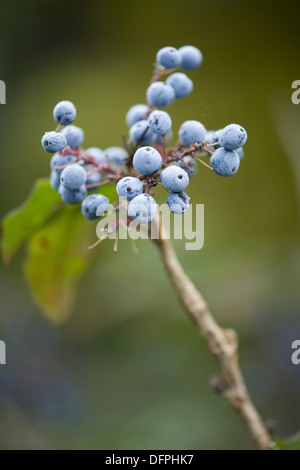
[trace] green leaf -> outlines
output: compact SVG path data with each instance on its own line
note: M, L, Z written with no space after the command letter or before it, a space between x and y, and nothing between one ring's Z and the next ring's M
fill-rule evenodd
M69 317L75 298L77 281L87 268L92 256L88 249L91 242L96 240L96 223L86 220L81 213L80 206L68 206L63 204L58 193L51 188L47 178L36 182L31 194L25 203L15 210L10 212L3 220L2 254L4 261L8 262L23 242L27 240L27 256L25 262L25 275L30 286L35 300L49 319L56 324L61 324ZM96 191L108 197L111 203L117 199L115 185L109 183Z
M96 232L97 221L88 221L81 214L80 206L65 206L60 210L55 212L49 220L29 238L28 245L27 258L25 262L25 274L36 302L48 318L55 324L62 324L68 319L73 307L76 296L77 282L87 269L94 254L88 250L88 246L97 239ZM117 197L115 185L106 185L101 188L101 193L109 198L112 203Z
M61 324L67 319L71 311L75 297L76 289L76 282L85 271L91 258L91 254L88 249L91 239L91 233L95 229L95 225L84 219L79 207L66 207L59 211L40 229L30 238L28 245L28 254L25 264L25 273L36 301L48 318L56 324Z
M31 193L26 201L19 207L6 215L2 222L2 230L1 249L4 262L8 263L17 250L33 231L44 223L58 206L62 203L59 194L50 187L48 179L39 179L35 184Z
M287 439L277 439L276 442L277 446L282 450L300 450L300 432L295 435Z

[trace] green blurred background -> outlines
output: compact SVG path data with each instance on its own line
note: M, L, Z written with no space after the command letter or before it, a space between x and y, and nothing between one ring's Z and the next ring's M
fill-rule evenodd
M300 338L299 300L300 107L291 103L291 83L300 77L299 2L262 2L177 0L142 2L50 1L30 0L26 2L2 2L0 21L0 51L1 77L7 85L7 104L0 109L1 169L1 216L24 201L36 178L49 175L49 159L40 145L42 133L53 128L52 108L60 99L70 99L76 104L78 115L76 124L84 128L86 147L121 145L121 135L127 132L124 116L131 105L144 101L156 51L166 45L193 44L203 50L203 66L190 74L195 86L193 94L169 107L175 133L183 120L198 119L209 129L216 129L234 121L244 125L249 133L244 156L238 175L231 179L219 178L203 167L188 189L193 203L205 203L205 247L198 252L184 250L184 240L175 243L180 260L207 300L221 325L234 327L239 332L241 364L252 396L263 417L277 420L277 435L290 435L299 430L300 367L291 363L291 341ZM113 242L109 241L92 253L92 267L79 285L77 302L72 318L62 327L53 327L35 305L22 274L23 250L8 268L0 267L0 336L7 344L7 365L0 368L0 449L80 448L119 449L252 449L252 444L240 420L222 399L211 392L208 383L217 366L194 327L185 316L168 282L156 249L151 242L139 241L139 254L133 254L129 240L120 243L118 255L112 254Z

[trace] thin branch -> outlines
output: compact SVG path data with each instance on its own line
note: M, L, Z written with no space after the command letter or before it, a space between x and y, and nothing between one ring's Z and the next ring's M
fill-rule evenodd
M257 447L262 450L269 450L276 449L276 445L273 441L263 421L251 400L238 364L238 343L237 336L234 330L230 329L223 329L217 324L201 294L196 288L184 271L178 259L162 224L160 222L159 232L159 238L154 240L158 247L167 272L180 300L184 307L187 313L196 324L205 340L210 351L216 358L219 363L223 377L218 377L213 380L212 384L215 390L218 391L241 416ZM157 217L152 223L159 224L159 220Z

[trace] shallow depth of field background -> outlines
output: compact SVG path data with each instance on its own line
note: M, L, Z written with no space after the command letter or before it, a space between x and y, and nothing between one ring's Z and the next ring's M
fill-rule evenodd
M7 104L0 109L1 191L0 216L22 203L37 178L49 175L49 158L39 143L44 130L54 129L52 108L60 99L70 99L76 104L78 115L75 123L85 129L85 145L104 147L121 144L121 135L127 132L124 118L129 106L144 101L156 52L162 46L192 44L198 46L204 54L203 67L190 73L195 87L193 94L169 107L175 135L181 122L188 119L200 120L210 130L234 122L244 125L248 132L246 155L236 176L229 179L218 177L203 167L187 189L193 203L205 203L205 247L200 251L184 251L184 240L175 243L180 260L207 300L221 325L234 327L239 332L241 364L254 401L264 417L278 421L277 433L284 436L294 434L299 428L300 367L291 364L291 341L300 338L299 300L300 108L291 103L291 83L298 78L300 44L297 2L287 2L280 8L273 2L204 1L94 2L29 0L2 5L0 21L0 78L7 84ZM251 448L251 442L240 420L222 399L211 392L208 381L218 368L195 329L183 312L166 277L156 249L151 242L138 242L139 254L133 254L130 241L120 243L118 255L112 254L113 242L109 241L92 253L92 267L79 285L76 307L70 321L59 329L51 325L34 304L22 274L23 249L8 268L0 266L0 339L6 340L8 365L0 367L0 448L101 449L228 449Z

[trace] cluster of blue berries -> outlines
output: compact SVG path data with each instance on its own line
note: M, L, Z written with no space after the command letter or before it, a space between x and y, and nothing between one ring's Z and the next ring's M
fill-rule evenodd
M118 196L127 201L128 216L140 223L150 222L156 214L158 208L154 198L153 188L159 184L168 191L167 202L169 209L176 214L183 214L189 207L189 197L185 192L190 180L197 172L197 162L201 163L219 175L227 177L235 174L239 167L247 137L246 129L237 124L232 124L216 131L207 131L201 122L194 120L184 121L179 130L179 141L174 146L170 145L173 137L172 130L172 121L170 115L162 109L172 104L174 100L182 98L190 94L193 89L193 82L185 73L177 72L178 67L187 72L202 65L202 53L195 46L184 46L179 49L172 47L164 47L158 51L152 81L146 92L147 104L135 104L127 113L126 122L129 128L129 138L124 148L115 146L102 150L97 147L83 148L84 133L82 129L72 124L76 116L76 108L71 101L61 101L54 107L53 116L58 125L56 131L46 132L42 138L42 145L47 152L55 153L50 162L51 172L50 185L59 192L63 201L69 204L81 204L82 214L88 219L92 220L104 215L108 208L109 200L99 193L87 195L90 191L98 189L102 184L115 183ZM210 156L210 165L202 159ZM167 75L166 81L161 80Z
M88 192L98 187L103 176L106 174L119 177L119 171L114 167L123 164L128 157L128 153L122 147L109 147L104 151L96 147L92 147L85 150L81 147L84 139L84 133L82 129L71 124L74 120L76 116L76 109L73 103L69 101L61 101L55 107L53 113L54 118L58 125L56 131L46 132L42 138L42 145L46 151L52 153L56 152L50 162L51 173L50 178L50 184L52 188L58 191L63 202L73 205L81 203L82 214L89 220L93 220L104 215L104 213L108 210L109 202L108 198L100 194L87 195Z
M155 80L160 77L160 72L165 70L168 71L179 68L179 67L186 71L195 69L201 65L203 59L201 51L193 46L183 46L178 50L172 47L165 47L159 50L156 57L157 69L157 75L154 75L154 80L147 90L147 98L150 105L159 108L164 108L172 104L175 98L182 98L190 94L193 89L193 82L186 74L178 72L173 73L167 78L165 82Z

